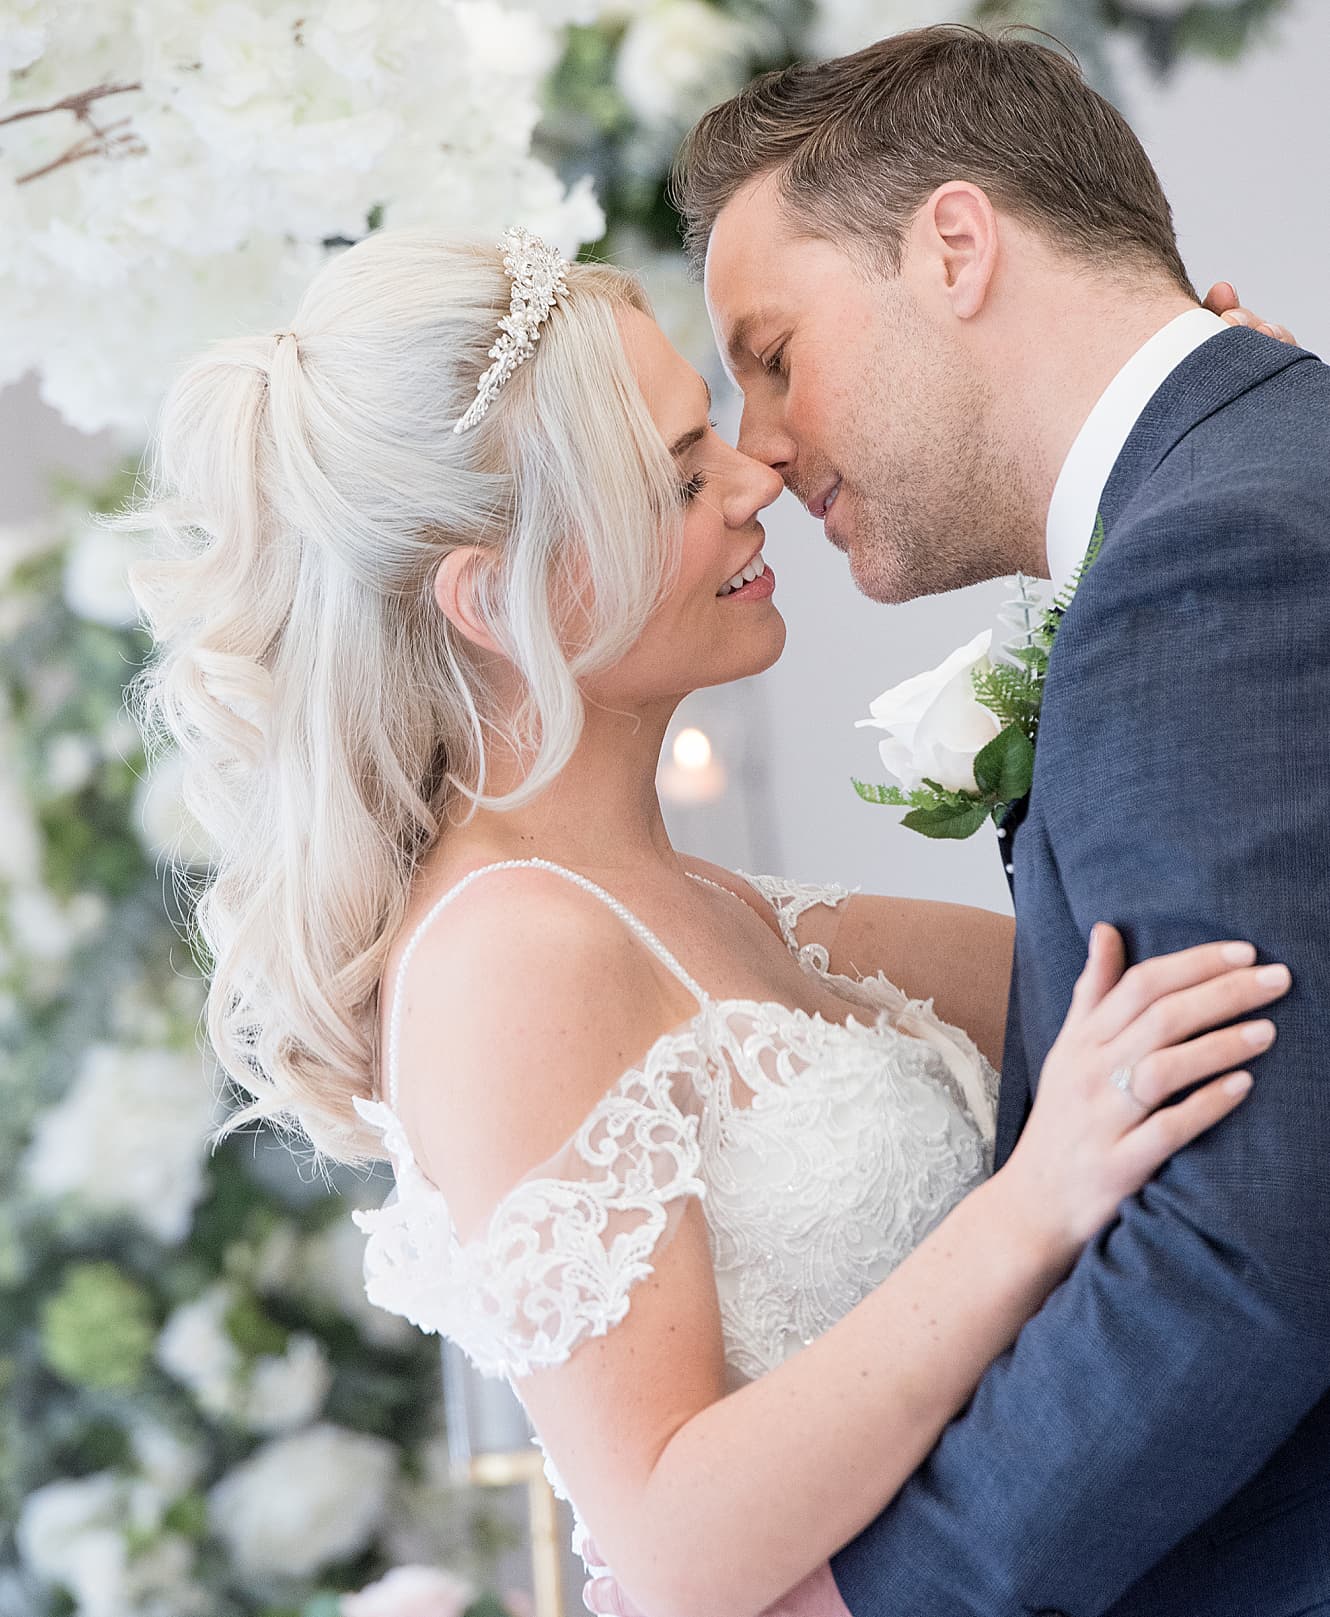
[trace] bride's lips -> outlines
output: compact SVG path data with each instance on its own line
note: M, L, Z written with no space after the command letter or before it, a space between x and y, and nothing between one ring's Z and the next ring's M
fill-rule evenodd
M766 564L764 572L738 589L718 598L727 602L744 600L751 601L769 599L774 590L774 575L769 564Z

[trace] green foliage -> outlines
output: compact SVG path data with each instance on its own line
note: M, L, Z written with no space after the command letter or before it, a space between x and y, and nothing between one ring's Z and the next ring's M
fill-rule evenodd
M157 1332L152 1303L146 1291L111 1262L73 1263L64 1272L60 1285L45 1301L41 1310L42 1347L46 1363L66 1380L91 1388L130 1390L139 1383L149 1359Z

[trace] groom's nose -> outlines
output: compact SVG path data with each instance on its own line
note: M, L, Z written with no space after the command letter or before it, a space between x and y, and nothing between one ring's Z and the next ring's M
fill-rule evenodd
M779 405L746 396L740 420L737 447L746 455L762 461L780 474L783 481L788 482L795 456L795 444L783 425Z

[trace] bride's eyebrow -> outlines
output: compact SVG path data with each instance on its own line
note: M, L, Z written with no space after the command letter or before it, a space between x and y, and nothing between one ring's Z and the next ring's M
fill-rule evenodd
M671 447L670 454L674 457L681 455L704 437L709 429L710 424L709 420L702 425L691 429L680 437ZM706 411L709 417L713 404L712 390L705 378L699 377L706 395Z

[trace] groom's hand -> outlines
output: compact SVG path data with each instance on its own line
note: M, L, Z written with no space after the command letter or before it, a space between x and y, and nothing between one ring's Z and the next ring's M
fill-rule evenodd
M1218 282L1211 288L1204 301L1204 307L1223 318L1228 324L1248 326L1290 345L1297 346L1296 340L1290 331L1282 326L1263 321L1252 311L1241 306L1236 290L1230 282Z

